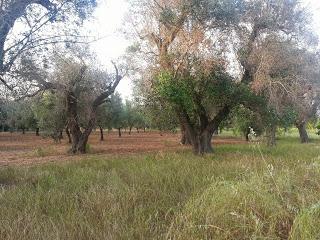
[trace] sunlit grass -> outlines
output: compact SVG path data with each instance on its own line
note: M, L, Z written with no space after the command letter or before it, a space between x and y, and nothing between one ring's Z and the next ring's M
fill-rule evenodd
M320 215L320 142L314 139L311 144L303 145L295 138L282 138L275 149L269 149L260 144L237 145L221 145L216 147L214 154L203 157L195 157L188 151L177 153L162 153L124 157L90 157L74 163L50 164L40 166L7 168L0 169L0 239L189 239L319 239Z

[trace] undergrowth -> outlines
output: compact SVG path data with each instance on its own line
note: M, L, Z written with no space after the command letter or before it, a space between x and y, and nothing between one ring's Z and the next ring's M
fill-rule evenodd
M271 149L258 145L218 145L214 154L203 157L195 157L188 151L177 153L159 153L136 156L88 157L74 163L56 164L48 164L40 166L0 168L0 239L78 239L250 239L319 239L320 217L320 145L318 141L307 145L302 145L291 139L287 138L280 141L276 148Z

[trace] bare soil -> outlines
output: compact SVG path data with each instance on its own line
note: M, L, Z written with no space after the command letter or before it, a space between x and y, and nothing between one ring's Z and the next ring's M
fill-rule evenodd
M18 133L0 133L0 166L38 164L49 162L67 161L72 160L83 159L86 157L94 155L125 155L145 153L164 151L179 151L190 148L190 147L183 146L179 143L180 135L179 133L165 133L161 135L159 132L152 131L136 133L138 132L132 132L130 136L127 132L123 132L121 138L119 138L117 132L105 132L105 139L102 143L100 140L100 135L98 131L91 133L89 141L89 154L85 155L71 155L67 153L70 146L67 141L67 137L65 135L60 143L54 143L51 138L45 138L40 136L36 136L34 132L27 132L26 134ZM237 144L246 143L243 140L235 138L230 138L214 137L214 144Z

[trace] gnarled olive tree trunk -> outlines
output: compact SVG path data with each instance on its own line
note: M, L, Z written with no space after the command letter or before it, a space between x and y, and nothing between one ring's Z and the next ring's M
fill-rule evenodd
M214 133L218 128L222 121L227 117L230 112L230 106L225 106L220 110L214 118L210 120L204 114L199 118L201 118L200 125L196 126L192 123L187 113L179 108L178 114L180 122L183 126L187 135L189 136L191 144L192 145L194 154L198 155L202 155L208 153L212 153L214 149L212 145L212 137Z
M70 132L68 127L66 127L65 130L66 133L68 138L68 143L70 143L71 145L72 141L72 140Z
M266 132L267 134L267 145L268 147L272 147L276 146L276 127L277 129L276 125L272 125L268 127Z
M90 115L88 123L86 127L83 131L81 129L78 121L77 104L77 99L73 92L68 92L67 97L67 106L68 122L68 126L70 130L72 138L72 148L68 151L74 154L77 153L86 153L86 148L88 140L89 137L94 127L96 118L96 109L92 109Z
M182 123L180 127L181 129L181 138L180 143L183 145L191 145L191 141L190 137L188 133Z
M68 120L68 127L70 130L72 138L72 148L68 151L74 154L78 153L82 153L82 154L86 153L86 148L88 141L90 135L95 126L96 122L96 118L98 107L105 102L110 95L113 94L116 88L123 77L119 75L118 67L113 63L116 73L115 81L107 87L108 88L95 98L90 107L90 111L88 121L83 130L82 131L79 123L78 108L78 99L76 95L73 91L73 86L70 87L71 90L67 91L66 94L67 116ZM83 77L87 67L81 67L79 77L78 75L79 80L74 82L80 82Z
M296 127L298 128L299 132L300 139L301 143L306 143L310 142L310 141L306 128L306 123L304 122L296 122Z

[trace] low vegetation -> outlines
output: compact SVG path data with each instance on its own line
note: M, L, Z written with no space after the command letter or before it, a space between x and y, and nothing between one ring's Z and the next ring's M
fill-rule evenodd
M271 149L256 143L240 145L220 145L216 147L215 154L197 157L188 151L177 153L160 152L152 154L108 158L101 156L83 156L83 160L62 164L49 164L38 166L1 168L0 173L0 218L1 224L0 239L176 239L319 239L320 191L320 169L319 140L307 145L300 145L295 138L286 137L280 140L276 149Z

